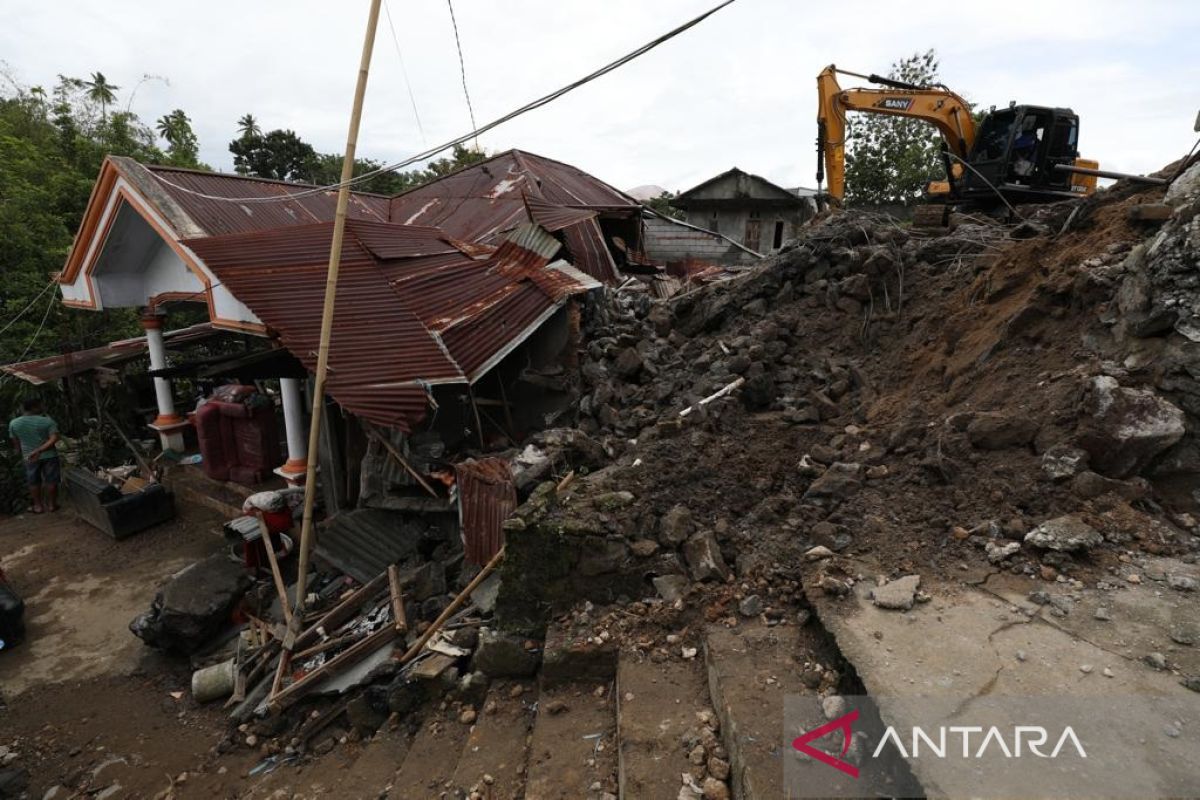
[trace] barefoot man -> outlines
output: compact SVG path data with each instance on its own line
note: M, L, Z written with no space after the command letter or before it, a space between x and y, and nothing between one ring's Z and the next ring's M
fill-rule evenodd
M41 401L33 396L22 403L23 413L10 422L9 431L13 446L21 451L34 514L46 510L53 511L57 509L57 493L60 476L60 464L56 447L59 437L57 425L50 417L44 415Z

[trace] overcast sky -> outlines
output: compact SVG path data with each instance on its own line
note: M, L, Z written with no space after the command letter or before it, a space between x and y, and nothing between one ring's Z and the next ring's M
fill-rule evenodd
M481 138L489 152L515 147L570 162L623 189L650 183L680 191L734 165L786 185L814 185L815 74L831 61L854 71L883 73L897 57L932 47L940 54L942 81L983 106L1018 102L1072 107L1081 117L1081 152L1113 170L1149 172L1184 154L1198 135L1192 131L1200 105L1200 1L1178 0L939 4L855 1L739 0L712 18L624 68ZM191 116L200 139L202 160L221 170L232 169L227 146L241 114L254 113L265 128L290 127L321 151L342 151L368 5L367 0L206 0L202 2L46 0L37 3L0 0L0 56L25 83L51 85L58 73L84 77L97 69L121 87L121 106L144 73L169 79L142 83L131 107L147 122L179 106ZM454 0L475 114L481 124L596 68L715 4L717 0ZM387 16L381 19L358 154L392 162L470 130L446 0L387 0L425 136L418 130Z

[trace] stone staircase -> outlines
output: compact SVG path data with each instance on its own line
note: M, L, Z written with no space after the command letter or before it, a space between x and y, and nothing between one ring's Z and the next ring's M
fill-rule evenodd
M579 665L588 678L571 682L554 666L559 656L546 655L555 679L494 680L477 706L463 706L447 701L428 709L426 719L411 737L403 726L383 729L364 745L355 761L343 767L335 779L323 783L337 796L350 798L524 800L672 800L677 798L755 800L789 796L784 788L784 759L795 759L784 723L784 697L793 697L790 711L802 710L806 725L823 718L818 693L838 677L827 668L837 660L825 636L813 626L768 626L749 620L731 629L717 624L705 631L700 654L685 660L677 643L673 653L608 652L593 654L596 659L612 658L616 678L595 677L614 672L603 664ZM804 769L826 769L809 763Z

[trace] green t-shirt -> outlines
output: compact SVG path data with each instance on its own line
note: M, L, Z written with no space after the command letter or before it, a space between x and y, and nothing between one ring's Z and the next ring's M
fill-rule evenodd
M58 431L56 423L49 416L39 415L22 415L12 420L9 427L10 436L20 442L23 457L28 458L29 454L46 442L49 437ZM58 456L56 449L52 447L42 452L39 456L39 460L47 460Z

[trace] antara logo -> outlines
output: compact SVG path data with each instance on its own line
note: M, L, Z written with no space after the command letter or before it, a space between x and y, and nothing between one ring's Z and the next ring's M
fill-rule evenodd
M1049 732L1041 726L1015 726L1008 740L996 725L986 729L980 726L943 726L936 729L938 734L936 740L920 727L913 727L911 732L910 749L906 751L904 744L894 728L889 725L871 757L877 758L889 740L905 758L920 758L922 742L933 757L947 758L947 752L955 753L948 746L948 735L951 740L957 735L961 740L961 758L983 759L994 745L993 755L1001 753L1007 758L1019 758L1023 756L1023 746L1034 756L1045 758L1056 758L1068 743L1073 747L1081 758L1088 758L1087 753L1071 726L1065 727L1051 752L1047 754L1040 749L1050 740ZM971 734L983 734L975 751L971 749Z
M859 769L839 758L812 747L809 743L839 729L842 733L841 757L844 757L848 751L853 737L852 724L859 718L859 711L856 709L826 724L805 733L793 740L792 745L796 750L855 778L859 778Z
M934 757L939 758L957 757L958 751L964 759L981 759L989 755L1003 754L1005 758L1022 758L1026 753L1041 758L1057 758L1068 745L1083 759L1088 757L1082 743L1071 726L1064 727L1050 753L1042 751L1050 740L1050 732L1042 726L1014 726L1007 738L999 727L965 726L940 726L934 736L919 726L912 727L908 749L894 727L888 726L871 756L876 760L890 742L904 758ZM794 739L793 749L857 779L861 772L857 767L843 760L853 741L853 723L859 719L859 710L854 710ZM842 736L839 758L814 747L811 742L840 731ZM956 736L961 742L961 747L951 747ZM976 746L972 747L972 737L979 734Z

